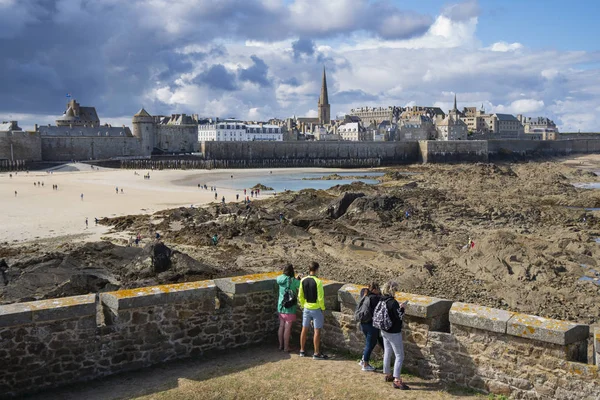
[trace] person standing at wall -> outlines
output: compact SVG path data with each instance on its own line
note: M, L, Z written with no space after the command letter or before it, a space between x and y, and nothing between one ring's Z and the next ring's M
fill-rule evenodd
M309 329L312 323L314 330L313 342L314 346L313 360L325 360L329 358L320 351L320 334L324 324L324 318L323 311L325 310L324 297L324 289L321 281L317 276L319 269L319 264L313 261L309 268L309 276L303 278L301 282L298 296L300 305L303 309L303 313L302 328L300 342L301 349L299 355L305 357L305 346Z
M373 326L373 317L375 309L381 298L380 293L381 295L379 284L376 282L372 282L369 286L361 291L361 299L356 309L355 316L356 321L360 323L361 330L365 336L365 345L362 358L359 363L362 367L362 371L375 371L375 368L369 364L371 354L378 342L382 348L383 346L383 341L380 336L380 330Z
M298 300L298 292L300 285L300 279L295 277L295 273L292 264L285 264L282 275L278 276L276 281L279 287L278 309L279 321L280 323L278 333L279 345L279 349L289 353L290 350L289 343L293 322L296 321L296 312Z
M398 288L398 284L393 281L389 281L382 287L382 297L375 310L373 317L373 326L380 329L383 337L384 347L384 361L383 370L386 382L392 382L395 389L407 390L411 389L402 381L401 374L401 370L404 357L404 352L402 334L403 317L405 310L406 302L399 304L395 299L395 294ZM391 371L391 362L392 352L395 358L393 373Z

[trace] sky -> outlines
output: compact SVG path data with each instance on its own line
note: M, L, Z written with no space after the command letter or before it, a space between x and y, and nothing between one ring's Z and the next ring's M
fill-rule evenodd
M83 106L95 106L102 122L131 125L131 116L143 107L153 115L196 114L205 117L232 117L248 120L264 120L294 116L316 116L322 69L326 67L332 116L342 116L356 106L427 105L450 109L456 93L459 107L482 106L489 112L545 116L554 120L562 131L600 131L600 51L597 44L600 29L594 20L600 13L600 2L596 0L417 0L0 0L0 120L18 120L22 128L51 123L65 110L68 93Z

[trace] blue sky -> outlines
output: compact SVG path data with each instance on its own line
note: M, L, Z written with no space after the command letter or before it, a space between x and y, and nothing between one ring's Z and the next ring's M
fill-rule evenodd
M17 119L25 127L52 122L64 109L66 93L70 93L83 105L96 106L102 122L130 124L131 116L143 106L152 114L195 113L205 116L231 116L253 120L316 114L322 66L327 68L332 115L342 115L357 106L432 105L449 109L456 93L459 107L484 105L487 111L551 117L563 131L600 130L600 52L595 42L600 33L594 19L600 14L600 1L588 0L457 0L129 0L0 0L0 88L0 119Z

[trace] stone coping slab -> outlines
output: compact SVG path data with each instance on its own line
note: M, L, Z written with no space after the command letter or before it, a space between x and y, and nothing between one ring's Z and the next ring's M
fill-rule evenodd
M589 326L565 321L550 319L524 314L514 314L508 322L507 329L507 333L514 336L522 337L555 344L566 345L581 341L587 340L589 336Z
M5 327L39 322L77 318L96 315L96 294L90 294L84 295L37 301L32 302L18 303L0 306L0 327Z
M498 333L507 333L507 322L512 318L515 313L503 310L488 307L465 303L455 302L450 309L449 319L451 324L465 326Z
M269 272L267 273L262 273L232 277L215 279L214 281L217 287L222 291L228 294L244 294L264 291L275 290L276 280L277 276L281 275L281 272Z
M158 305L169 303L178 303L196 300L208 297L215 297L216 293L215 281L211 280L199 281L139 288L121 290L112 292L102 293L100 296L102 303L115 310L121 310Z
M406 315L421 318L433 318L448 313L452 305L452 301L443 299L401 292L397 292L395 297L398 302L408 301L406 309ZM349 284L344 284L338 292L339 301L343 303L350 308L355 308L359 302L360 298L360 291L367 286Z

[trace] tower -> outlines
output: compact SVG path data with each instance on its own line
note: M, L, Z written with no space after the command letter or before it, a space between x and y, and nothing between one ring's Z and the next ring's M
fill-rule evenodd
M330 105L328 101L328 95L326 77L325 66L323 69L322 83L321 92L318 103L318 108L319 124L323 125L330 124L331 120L330 115Z
M132 120L133 128L133 135L141 140L141 155L145 155L147 156L151 155L154 147L154 119L143 107L139 112L134 115Z

